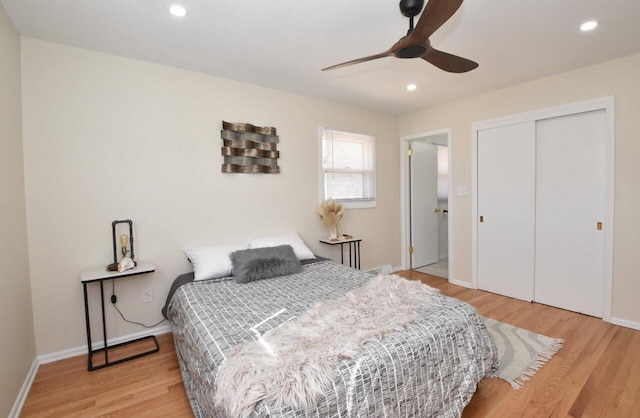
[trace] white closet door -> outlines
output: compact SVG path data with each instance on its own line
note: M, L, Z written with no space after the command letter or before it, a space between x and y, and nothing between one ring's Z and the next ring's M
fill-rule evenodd
M535 198L535 121L478 131L478 191L478 243L477 282L480 289L528 301L533 300L534 264Z
M606 159L605 110L601 110L537 121L536 236L535 283L535 301L554 306L599 317L603 316L604 253L604 233L596 226L605 219L605 199ZM603 224L603 229L612 226Z
M410 179L412 245L414 249L412 256L412 269L438 262L438 214L434 211L438 207L437 198L437 146L424 142L412 141L410 145L413 152L411 157L411 175Z

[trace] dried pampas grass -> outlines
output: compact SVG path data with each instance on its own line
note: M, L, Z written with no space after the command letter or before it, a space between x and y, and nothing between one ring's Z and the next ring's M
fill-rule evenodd
M323 225L328 228L337 227L346 209L343 205L337 202L330 198L324 201L320 206L317 211L320 216L322 220Z

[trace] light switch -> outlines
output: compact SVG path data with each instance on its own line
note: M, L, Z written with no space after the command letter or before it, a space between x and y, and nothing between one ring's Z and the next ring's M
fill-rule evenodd
M467 194L467 187L465 186L458 186L457 189L457 195L460 196L466 196Z

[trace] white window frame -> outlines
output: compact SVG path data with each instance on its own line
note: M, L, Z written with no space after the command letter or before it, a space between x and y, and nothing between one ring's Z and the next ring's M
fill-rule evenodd
M376 208L376 175L375 152L375 136L365 133L359 133L325 127L321 126L318 130L319 168L319 201L322 202L326 199L325 194L326 187L325 176L326 172L346 172L363 173L365 176L365 183L371 197L360 199L334 199L349 209ZM347 135L352 134L360 136L366 136L370 138L367 148L369 155L370 166L363 169L337 169L329 170L324 167L323 140L326 131L331 131Z

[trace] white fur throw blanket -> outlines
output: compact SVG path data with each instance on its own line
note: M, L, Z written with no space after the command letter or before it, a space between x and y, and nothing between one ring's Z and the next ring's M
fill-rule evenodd
M402 330L408 324L415 320L418 307L430 302L430 296L438 291L417 281L410 281L396 275L381 276L338 299L318 303L302 316L266 333L258 340L236 347L222 364L217 379L216 406L223 409L232 417L245 417L251 414L256 404L264 399L296 408L312 408L316 403L316 398L324 393L324 388L332 381L336 366L341 360L354 358L367 341L381 338L388 333Z

